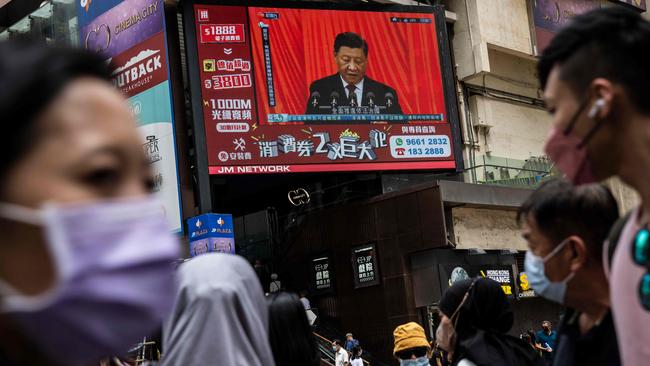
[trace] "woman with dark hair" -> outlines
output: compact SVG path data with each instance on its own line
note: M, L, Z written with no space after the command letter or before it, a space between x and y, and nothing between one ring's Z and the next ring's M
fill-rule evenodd
M440 324L436 332L436 340L440 348L448 352L453 365L466 366L490 366L494 365L509 366L543 366L544 362L526 342L507 334L513 325L514 317L508 301L500 285L496 282L487 278L459 281L446 290L439 303L440 317Z
M352 348L350 360L350 365L353 366L363 366L363 361L361 357L362 351L361 346L357 345Z
M179 255L179 243L171 233L160 204L151 194L153 180L132 113L125 99L111 84L110 73L101 59L88 53L21 41L0 41L0 224L0 365L88 364L106 356L123 354L133 344L157 330L171 309L174 294L172 261Z
M267 299L269 306L270 323L269 336L272 350L276 365L299 366L316 366L320 365L320 356L316 341L311 328L308 322L304 307L298 296L292 293L284 292L280 291L269 295Z

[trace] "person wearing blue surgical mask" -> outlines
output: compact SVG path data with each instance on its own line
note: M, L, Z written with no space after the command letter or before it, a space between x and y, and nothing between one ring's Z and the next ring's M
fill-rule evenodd
M172 263L179 255L179 244L171 232L160 203L151 195L154 182L133 115L123 95L113 87L109 70L99 57L82 52L21 41L0 42L0 236L0 365L88 365L106 356L124 354L135 343L157 331L172 308L174 297L174 287Z
M604 242L610 229L618 217L617 204L611 193L606 187L596 184L584 185L576 187L563 180L552 180L541 185L519 209L518 218L522 234L528 245L525 262L525 269L528 280L536 294L568 307L558 326L556 344L551 344L553 337L549 323L544 332L537 333L538 342L544 346L543 354L546 360L558 366L585 365L621 365L613 320L610 311L609 289L601 258Z
M426 337L424 330L421 325L415 322L410 322L405 324L400 325L393 330L394 344L393 355L399 362L400 366L430 366L431 346Z

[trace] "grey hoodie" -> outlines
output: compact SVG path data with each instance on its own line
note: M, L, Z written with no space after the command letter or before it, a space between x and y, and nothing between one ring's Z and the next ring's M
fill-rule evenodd
M199 256L181 265L178 271L178 293L172 314L163 329L163 353L162 365L167 366L179 365L188 366L192 365L265 366L274 366L273 356L268 339L268 310L262 289L251 265L240 257L228 254L212 253Z

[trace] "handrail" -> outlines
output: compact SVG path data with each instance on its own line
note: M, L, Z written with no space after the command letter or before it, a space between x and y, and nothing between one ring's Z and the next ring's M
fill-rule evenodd
M315 332L312 333L316 336L316 337L321 339L322 340L331 344L334 341L329 340L326 338Z
M325 342L330 344L334 342L322 336L314 331L313 333L316 337ZM370 364L368 361L362 358L362 360L363 364L369 366Z

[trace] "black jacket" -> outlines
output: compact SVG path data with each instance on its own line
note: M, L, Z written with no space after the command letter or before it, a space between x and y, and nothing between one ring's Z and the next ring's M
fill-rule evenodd
M554 361L553 366L565 366L584 365L597 366L601 365L605 366L616 366L621 365L617 341L616 331L614 326L611 312L608 313L599 324L595 326L584 334L581 334L578 323L578 318L580 313L572 309L567 309L558 326L558 344L555 351Z
M348 106L349 102L339 73L314 81L310 86L308 102L307 100L306 114L324 114L318 107L314 108L313 103L314 98L312 96L315 91L320 95L317 99L319 107L327 107L331 105L331 96L334 91L339 95L337 102L338 106ZM391 107L381 111L382 113L393 114L402 114L402 112L395 89L374 80L366 76L363 85L361 106L369 106L368 94L371 93L375 96L373 100L374 104L380 106L386 106L387 102L387 95L392 95L393 98Z

